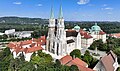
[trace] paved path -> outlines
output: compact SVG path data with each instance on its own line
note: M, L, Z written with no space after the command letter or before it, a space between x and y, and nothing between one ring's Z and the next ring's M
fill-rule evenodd
M100 59L100 57L102 57L106 55L106 52L102 51L99 51L98 49L97 54L98 52L99 56L92 56L98 59ZM93 50L89 50L91 54L92 53L95 53L97 51Z
M106 52L102 51L99 51L98 49L97 53L101 55L99 56L93 56L92 54L96 52L95 50L90 50L86 48L85 48L81 50L82 55L84 55L85 51L88 50L91 54L92 56L98 59L100 59L100 57L102 57L106 55Z

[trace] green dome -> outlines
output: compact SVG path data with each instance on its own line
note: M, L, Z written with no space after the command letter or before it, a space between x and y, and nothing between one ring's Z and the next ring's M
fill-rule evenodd
M97 24L96 22L95 25L91 27L91 30L94 31L100 31L101 29Z
M76 30L80 30L80 27L78 25L73 28Z

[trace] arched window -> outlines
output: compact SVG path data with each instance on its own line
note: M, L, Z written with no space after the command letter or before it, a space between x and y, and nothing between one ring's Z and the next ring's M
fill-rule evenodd
M57 55L59 55L59 43L57 43Z

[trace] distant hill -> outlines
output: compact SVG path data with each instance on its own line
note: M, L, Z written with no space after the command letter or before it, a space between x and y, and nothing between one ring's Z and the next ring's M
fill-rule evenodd
M49 28L47 27L49 22L48 23L48 19L36 18L19 17L0 17L0 32L3 32L8 29L13 29L13 28L17 30L15 31L32 31L37 29L41 29L42 27L42 30L45 29ZM115 21L111 22L113 21L65 21L65 27L66 29L70 29L77 25L81 27L79 28L83 28L81 29L86 28L88 30L96 23L94 22L98 23L98 24L101 28L102 29L107 33L120 33L120 22ZM57 19L56 22L57 24Z
M0 23L10 23L23 24L47 24L48 22L48 20L46 19L37 18L33 18L21 17L0 17Z

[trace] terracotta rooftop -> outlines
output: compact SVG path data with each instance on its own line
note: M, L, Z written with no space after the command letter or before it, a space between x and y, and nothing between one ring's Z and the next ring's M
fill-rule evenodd
M32 47L27 49L25 53L31 53L39 50L43 50L44 49L40 46L36 47Z
M86 67L87 65L87 63L78 58L75 58L66 65L70 66L75 64L76 65L80 65Z
M13 42L10 42L7 46L12 49L15 49L15 45L16 46Z
M10 42L8 45L8 46L10 49L14 49L14 50L18 55L19 52L23 52L28 53L34 52L39 50L43 50L44 49L40 46L44 44L45 44L46 40L44 36L41 37L41 38L29 40L25 41L15 42ZM23 48L24 45L29 45L29 47ZM33 42L34 42L34 43L33 44Z
M89 39L89 38L93 38L90 34L86 33L88 34L84 34L84 38Z
M82 37L83 36L88 33L82 29L80 29L80 33Z
M87 68L87 63L78 58L74 58L74 59L69 55L67 55L65 56L64 57L60 59L61 64L69 66L74 65L78 66L79 70L82 71L95 71L89 68Z
M100 30L99 34L102 35L107 34L105 32L101 31Z
M96 71L94 70L89 68L79 65L77 65L80 71Z
M116 33L114 34L110 34L109 36L120 38L120 33Z
M67 55L65 56L64 57L60 59L61 64L65 65L66 64L73 59L72 58L70 55Z

